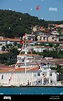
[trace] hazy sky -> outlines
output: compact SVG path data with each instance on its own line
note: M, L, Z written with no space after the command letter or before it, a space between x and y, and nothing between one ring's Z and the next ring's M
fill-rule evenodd
M33 16L36 16L41 19L42 18L46 20L63 20L63 0L0 0L0 9L4 9L11 10L24 13L28 13ZM39 4L40 7L39 10L36 10L36 8Z

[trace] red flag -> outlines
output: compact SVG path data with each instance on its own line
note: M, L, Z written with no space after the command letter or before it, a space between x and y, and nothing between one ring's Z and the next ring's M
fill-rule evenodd
M40 6L38 5L36 8L36 10L39 10Z
M20 44L24 44L24 40L22 40L21 39Z

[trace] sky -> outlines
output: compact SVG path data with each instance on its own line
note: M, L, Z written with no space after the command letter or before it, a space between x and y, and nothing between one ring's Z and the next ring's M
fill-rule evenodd
M58 21L59 20L63 20L63 0L0 0L0 9L6 10L4 9L9 10L10 10L23 13L27 13L31 15L31 16L35 16L39 18L39 19L50 20ZM36 7L39 5L40 8L37 10L36 11Z

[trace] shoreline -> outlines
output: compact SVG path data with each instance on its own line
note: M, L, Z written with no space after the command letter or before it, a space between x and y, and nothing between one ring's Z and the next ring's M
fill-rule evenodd
M32 88L36 87L34 88L43 87L45 88L46 87L46 88L51 87L56 88L54 87L59 88L63 88L63 86L4 86L0 86L0 88L30 88L34 87Z

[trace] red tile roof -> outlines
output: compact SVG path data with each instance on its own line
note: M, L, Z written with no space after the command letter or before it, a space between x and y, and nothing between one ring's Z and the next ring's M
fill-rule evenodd
M16 72L20 72L25 71L25 68L13 68L5 67L7 68L2 67L4 68L0 68L0 73L3 72L14 72L12 71ZM30 68L32 67L26 68L27 71L31 70L30 71L38 70L40 68L38 66L36 67Z

